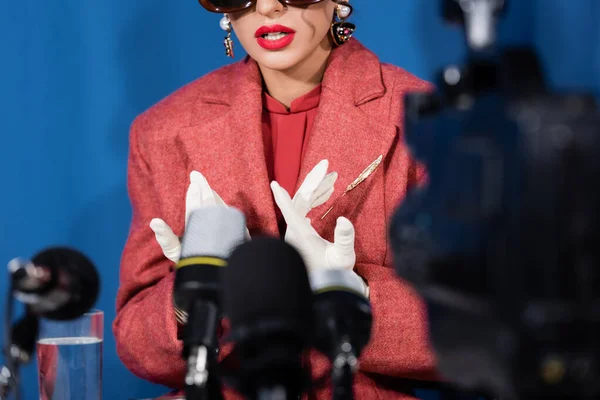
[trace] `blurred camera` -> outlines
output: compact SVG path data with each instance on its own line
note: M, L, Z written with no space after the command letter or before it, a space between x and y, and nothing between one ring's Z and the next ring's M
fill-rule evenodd
M532 399L551 398L588 399L600 397L600 110L592 95L584 93L557 93L546 88L543 70L534 51L528 48L498 48L494 39L482 47L468 37L500 15L506 2L497 0L443 1L444 17L463 23L470 51L463 66L448 66L439 73L437 92L409 94L406 99L406 141L414 156L428 168L428 184L410 193L393 217L390 232L398 275L413 284L427 303L432 344L437 354L442 375L462 388L482 390L505 399ZM481 14L473 14L478 6Z

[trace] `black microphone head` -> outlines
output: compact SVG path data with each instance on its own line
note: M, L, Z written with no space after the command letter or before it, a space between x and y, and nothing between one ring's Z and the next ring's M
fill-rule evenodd
M279 239L262 237L243 244L233 251L229 259L229 266L223 274L223 310L231 322L233 337L241 335L246 327L251 328L262 322L269 323L278 321L298 329L298 333L309 334L312 320L312 294L305 266L299 253L290 245Z
M305 266L299 253L287 243L276 238L256 238L240 246L230 255L228 268L223 273L223 313L230 318L231 326L230 340L236 343L231 357L239 367L232 373L230 385L249 398L257 398L260 392L269 399L271 394L285 392L284 398L297 398L309 382L309 378L302 365L302 353L311 343L313 312L311 291Z
M61 247L53 247L45 250L39 253L31 260L34 265L44 266L51 270L53 275L57 277L59 285L62 276L67 277L69 281L69 290L70 298L63 304L59 307L53 310L44 312L42 316L49 319L60 320L69 320L78 318L90 310L94 305L97 299L100 288L100 279L94 264L84 255L80 252L71 248Z

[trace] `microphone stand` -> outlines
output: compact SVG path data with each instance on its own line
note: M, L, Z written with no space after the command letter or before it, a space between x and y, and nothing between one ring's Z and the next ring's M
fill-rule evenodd
M6 359L6 365L0 367L0 400L8 400L11 391L15 390L15 396L17 400L22 398L19 385L19 369L20 365L29 363L35 347L36 340L38 336L39 326L38 318L27 310L24 316L12 327L13 306L14 298L13 293L14 291L11 285L8 295L6 305L4 327L5 346L4 351Z
M0 400L8 400L12 388L18 391L18 375L17 370L14 366L15 363L7 356L9 360L6 364L0 367Z
M273 387L259 388L257 395L256 400L294 400L300 397L290 396L288 390L285 386L281 385L277 385Z
M26 315L17 322L11 329L11 341L7 340L7 344L5 352L8 361L6 366L0 367L0 400L7 400L12 385L15 390L17 399L20 399L19 386L19 367L30 362L35 346L36 341L38 334L38 319L34 314L26 313Z
M4 327L4 333L5 345L4 352L6 359L6 365L0 367L0 400L7 400L12 388L15 388L17 398L20 398L18 379L19 381L18 370L18 366L12 351L12 328L13 298L13 289L12 285L9 289L6 304ZM12 282L11 277L9 273L9 282Z
M187 371L185 379L185 394L187 400L224 400L220 377L217 372L218 339L217 334L218 310L216 304L198 299L190 301L190 308L188 312L188 320L184 330L184 347L183 354L187 362Z
M347 341L343 342L337 355L333 361L332 374L332 381L333 389L332 400L353 400L354 398L353 386L354 378L354 374L358 369L358 361L351 343Z

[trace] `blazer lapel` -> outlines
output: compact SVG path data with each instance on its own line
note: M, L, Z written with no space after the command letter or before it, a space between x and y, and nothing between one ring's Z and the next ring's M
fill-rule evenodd
M256 234L265 234L279 236L274 202L269 184L262 131L262 83L259 71L255 62L247 58L241 62L231 65L230 80L224 79L219 92L202 94L197 106L215 110L221 110L221 114L207 123L205 118L200 118L181 134L187 136L182 142L196 149L188 149L192 153L198 153L198 149L210 149L194 162L191 169L205 167L199 171L204 174L212 188L230 205L244 211L250 232ZM207 114L206 110L197 114Z
M298 187L314 166L322 159L329 159L330 170L338 173L335 191L330 200L309 213L314 228L327 239L331 239L337 218L342 215L352 220L352 214L369 191L373 182L382 176L384 168L383 161L364 181L346 194L342 196L348 185L355 181L364 170L381 156L384 161L397 135L398 129L394 123L382 120L369 112L368 103L382 97L386 93L382 81L380 64L375 56L354 40L344 45L348 47L343 51L343 45L333 53L323 81L323 87L319 109L309 140L302 164ZM333 204L333 208L323 219L322 217Z

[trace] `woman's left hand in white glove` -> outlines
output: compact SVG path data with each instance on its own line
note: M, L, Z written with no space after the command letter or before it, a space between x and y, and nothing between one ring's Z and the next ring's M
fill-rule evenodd
M277 182L273 180L271 187L276 203L280 209L287 224L286 241L295 247L303 258L308 270L331 268L353 270L356 259L354 246L355 232L352 223L347 219L343 217L338 218L334 234L334 243L330 242L322 238L312 226L310 220L296 210L294 203L287 191L280 186Z
M337 269L349 271L356 277L357 284L362 286L364 295L369 299L369 288L366 283L354 270L356 260L355 249L355 233L353 224L347 219L343 217L338 218L334 233L334 243L330 242L322 238L311 225L310 219L306 217L306 208L297 207L297 196L292 200L286 190L281 187L277 182L273 180L271 187L276 203L280 209L287 224L285 241L295 247L302 257L309 273L325 269ZM303 197L311 198L310 191L307 190Z
M329 165L328 160L322 160L309 172L297 191L292 200L294 208L297 214L304 218L310 210L323 204L330 198L334 191L334 186L338 176L337 172L333 172L327 173Z

